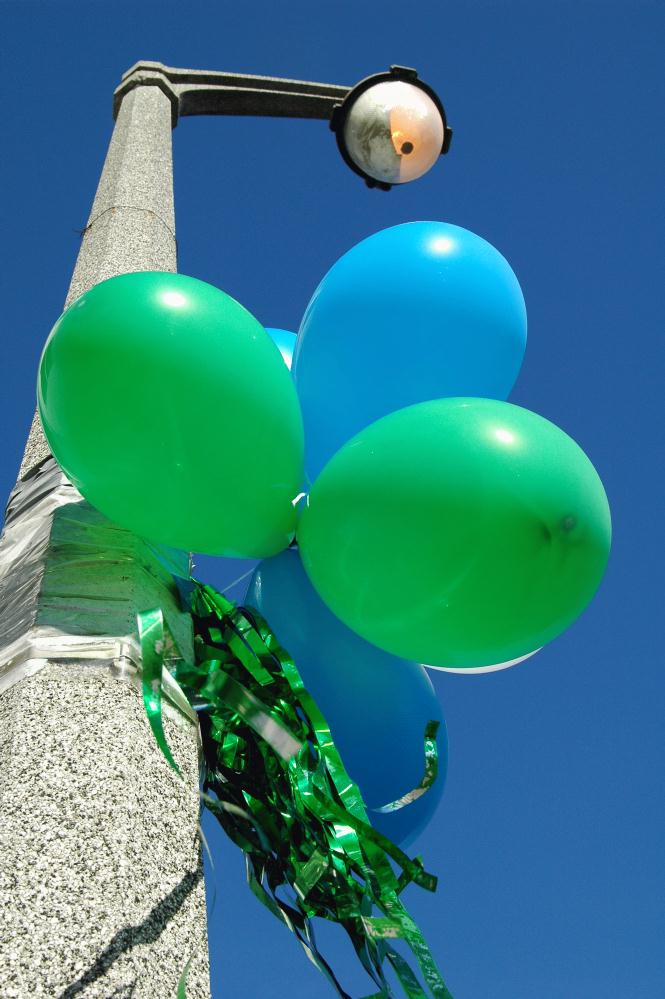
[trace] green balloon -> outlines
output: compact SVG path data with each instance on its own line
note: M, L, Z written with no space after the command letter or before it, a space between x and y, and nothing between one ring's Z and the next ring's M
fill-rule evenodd
M56 322L42 354L38 385L38 403L45 434L55 458L86 499L111 520L148 539L186 550L231 556L262 557L275 554L290 544L295 528L294 499L302 483L303 431L299 406L292 380L276 346L256 319L229 295L205 282L179 274L144 272L126 274L100 283L75 301Z
M476 667L514 659L542 646L563 631L590 601L601 579L609 555L611 528L609 509L602 483L586 455L572 439L546 419L512 404L480 398L450 398L427 402L394 412L370 425L334 455L315 482L297 530L303 564L320 596L343 622L367 640L397 656L441 667Z

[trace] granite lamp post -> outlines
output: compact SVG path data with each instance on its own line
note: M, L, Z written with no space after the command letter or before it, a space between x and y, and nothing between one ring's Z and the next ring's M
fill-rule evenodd
M39 421L35 415L0 542L0 994L8 999L131 996L135 999L171 999L189 958L188 999L204 999L210 995L205 901L199 832L199 730L194 712L167 683L166 734L186 778L180 781L160 754L145 717L140 692L140 656L136 635L136 612L160 605L163 609L167 635L167 664L193 658L191 618L180 609L174 577L189 573L189 554L162 551L103 518L69 483L50 454ZM271 78L175 69L141 61L126 73L114 96L115 127L66 300L67 305L98 282L127 271L176 271L171 132L181 116L204 114L257 115L329 119L345 159L367 182L384 188L421 175L447 147L451 136L439 100L410 70L395 68L353 88ZM386 93L385 84L397 84L403 89ZM113 400L99 400L112 414Z

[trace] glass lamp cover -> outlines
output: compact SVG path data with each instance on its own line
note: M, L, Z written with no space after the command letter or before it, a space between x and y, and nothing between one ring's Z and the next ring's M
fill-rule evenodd
M438 109L429 95L419 87L407 82L397 80L378 83L360 94L349 111L344 130L344 138L349 155L355 164L365 173L377 181L393 184L401 184L418 178L430 169L441 153L444 136L444 125Z

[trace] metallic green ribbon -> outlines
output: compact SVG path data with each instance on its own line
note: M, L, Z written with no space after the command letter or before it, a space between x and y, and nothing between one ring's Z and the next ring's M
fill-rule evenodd
M187 962L178 982L176 995L176 999L187 999L186 992L186 982L192 961L191 957Z
M144 705L152 731L161 750L170 765L180 776L180 770L172 755L165 736L162 719L162 680L164 637L164 623L162 610L158 608L137 614L137 621L142 658L142 689Z
M379 808L375 808L371 810L381 813L388 813L403 808L423 795L433 784L438 774L438 757L436 737L440 722L431 720L427 725L425 731L425 773L418 786L394 801Z
M437 880L370 825L360 791L347 774L324 717L305 687L294 663L261 616L251 609L236 607L212 588L195 582L192 597L196 663L179 666L175 677L200 718L205 766L203 799L232 840L245 852L249 887L258 899L293 932L310 959L328 979L342 999L350 999L316 946L312 917L332 919L345 929L364 967L379 990L366 999L391 999L394 995L384 970L391 967L407 999L452 999L418 927L405 908L399 895L411 881L433 892ZM139 633L144 660L144 700L152 729L167 760L175 767L162 727L160 684L162 673L163 622L159 610L138 615ZM436 776L436 722L430 722L425 733L425 775L418 787L378 811L402 808L428 790ZM424 990L404 956L391 945L396 939L406 944L416 959L428 990ZM389 858L402 869L398 878ZM283 897L284 889L293 892L289 902Z

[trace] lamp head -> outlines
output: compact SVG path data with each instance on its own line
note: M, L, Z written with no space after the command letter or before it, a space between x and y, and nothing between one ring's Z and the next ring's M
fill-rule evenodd
M335 106L329 125L335 133L341 154L352 170L364 178L368 186L389 190L393 184L401 184L418 178L428 171L442 154L447 153L452 136L441 101L433 90L419 79L416 70L392 65L389 71L370 76L351 89L341 104Z

